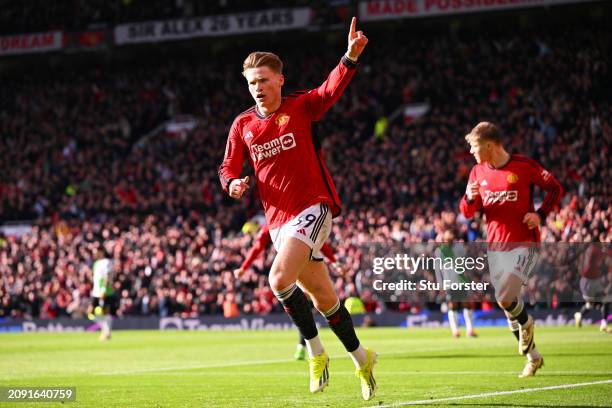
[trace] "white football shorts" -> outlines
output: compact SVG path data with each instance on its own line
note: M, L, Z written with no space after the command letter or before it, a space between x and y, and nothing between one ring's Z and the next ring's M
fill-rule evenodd
M495 289L499 290L501 285L506 278L507 274L513 274L519 277L525 285L539 260L539 249L535 247L520 247L509 251L488 251L487 254L491 281Z
M323 261L323 256L320 250L331 232L332 216L327 205L322 203L318 203L307 208L295 217L280 227L270 230L270 235L275 249L279 251L283 244L289 237L293 237L302 241L311 248L311 260L316 261Z

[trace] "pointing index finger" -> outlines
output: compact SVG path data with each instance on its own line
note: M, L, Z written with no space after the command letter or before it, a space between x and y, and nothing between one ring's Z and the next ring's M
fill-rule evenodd
M352 17L351 23L350 30L349 34L350 38L353 38L355 34L356 30L356 17Z

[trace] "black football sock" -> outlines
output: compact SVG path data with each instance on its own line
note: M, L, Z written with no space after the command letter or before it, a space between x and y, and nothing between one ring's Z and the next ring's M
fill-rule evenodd
M329 310L323 313L331 329L343 344L345 348L349 353L354 351L358 348L360 343L356 335L351 317L346 308L339 302Z
M309 302L300 288L294 283L288 287L275 294L275 295L284 307L284 309L298 328L301 334L306 340L311 339L317 336L318 332Z

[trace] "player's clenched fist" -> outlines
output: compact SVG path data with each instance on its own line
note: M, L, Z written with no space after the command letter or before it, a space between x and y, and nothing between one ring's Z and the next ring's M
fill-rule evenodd
M479 185L478 181L475 181L471 183L468 183L466 191L466 196L469 201L473 201L480 193L479 192Z
M242 179L235 179L231 181L229 188L229 194L231 197L236 199L241 198L244 193L249 187L249 176Z
M246 270L242 268L236 268L238 269L234 269L233 273L236 280L240 280L245 274Z
M533 229L541 225L541 219L538 213L535 212L525 213L523 220L521 221L526 224L529 229Z
M368 42L367 38L362 31L356 31L356 24L357 20L355 16L352 19L350 28L348 36L348 44L347 57L352 60L356 61L362 52Z

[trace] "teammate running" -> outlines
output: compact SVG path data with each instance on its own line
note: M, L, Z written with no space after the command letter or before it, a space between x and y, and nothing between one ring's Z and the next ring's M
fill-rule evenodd
M472 218L477 210L484 209L487 223L488 260L492 283L495 288L498 305L505 311L512 332L519 341L519 354L527 356L527 362L519 378L534 376L536 371L543 366L544 361L534 342L534 320L526 311L520 294L523 284L526 283L538 259L538 250L540 239L539 227L560 200L563 192L562 188L553 175L541 167L537 162L519 154L510 154L504 149L498 129L493 123L481 122L465 137L477 162L470 174L466 192L460 203L460 210L467 219ZM547 192L540 208L536 212L533 201L533 188L535 184Z

